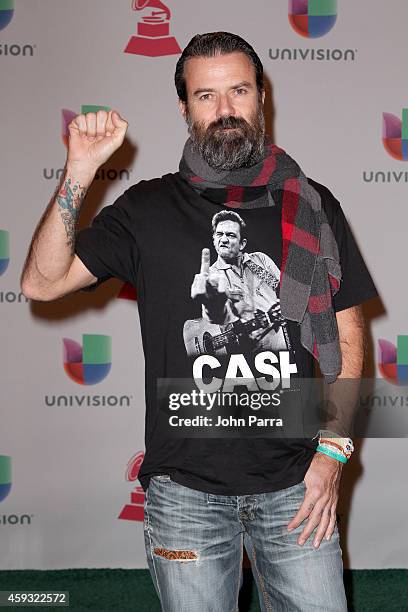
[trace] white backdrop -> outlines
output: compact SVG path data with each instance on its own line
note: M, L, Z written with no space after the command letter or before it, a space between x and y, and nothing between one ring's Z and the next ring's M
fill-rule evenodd
M307 175L327 185L340 200L383 299L383 308L372 304L367 310L371 340L370 371L380 377L378 339L383 337L396 345L397 336L407 334L405 297L400 289L406 266L405 237L408 215L406 204L408 165L387 153L382 142L382 112L400 117L408 104L406 77L408 4L403 0L386 3L381 0L338 0L336 25L321 38L302 37L288 22L288 0L206 0L169 0L170 23L157 23L159 36L146 36L146 25L138 26L143 38L135 42L136 53L123 52L137 26L153 10L133 11L130 0L16 0L13 15L13 1L0 0L1 194L0 245L1 371L0 490L0 569L44 569L78 567L146 568L141 510L143 495L136 488L138 454L144 450L144 365L136 301L116 298L121 284L112 280L93 294L73 295L51 304L29 303L19 293L19 277L31 235L56 185L57 170L64 166L66 151L63 141L63 108L78 114L83 105L100 105L118 109L129 122L128 138L120 151L106 164L104 176L95 182L87 198L81 223L86 225L101 207L110 203L132 183L176 170L187 132L178 111L173 80L177 43L182 49L196 32L227 30L243 35L259 53L272 89L270 129L277 143L298 160ZM339 508L345 566L353 568L408 567L406 468L408 457L406 439L364 439L344 472L342 497ZM82 334L109 335L112 340L112 367L108 375L96 385L82 386L67 376L63 366L63 337L82 343ZM117 518L128 503L123 519Z

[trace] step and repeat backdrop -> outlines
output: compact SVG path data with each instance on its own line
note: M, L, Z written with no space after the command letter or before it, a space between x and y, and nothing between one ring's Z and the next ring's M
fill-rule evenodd
M0 249L1 367L0 475L0 569L45 569L83 567L147 568L143 540L143 491L137 478L144 451L144 365L136 293L113 279L93 293L80 292L52 303L32 303L20 293L19 279L31 236L57 184L66 160L67 125L76 114L100 108L117 109L130 123L124 146L101 169L88 195L80 223L87 226L95 214L133 183L177 170L187 131L178 110L173 78L178 55L194 34L217 30L234 31L248 40L260 54L266 72L268 129L277 144L298 160L307 175L328 186L340 201L382 297L365 305L369 335L368 374L395 391L386 412L392 424L396 410L408 411L403 392L408 360L408 330L405 292L408 164L408 92L406 79L408 6L405 0L337 0L151 0L0 0L0 161L1 185ZM357 451L344 471L339 515L346 568L408 567L406 464L408 460L405 427L396 427L393 433L356 440ZM366 411L375 415L382 401L366 400Z

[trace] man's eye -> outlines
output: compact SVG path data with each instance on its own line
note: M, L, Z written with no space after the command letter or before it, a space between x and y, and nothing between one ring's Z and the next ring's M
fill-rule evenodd
M199 99L202 100L209 100L211 96L211 94L204 94L202 95L201 95Z
M247 93L247 90L244 88L238 88L236 91L237 94L239 95L243 95Z

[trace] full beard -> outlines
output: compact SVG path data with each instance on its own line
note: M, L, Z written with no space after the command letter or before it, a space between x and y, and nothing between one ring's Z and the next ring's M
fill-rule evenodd
M248 122L244 118L230 116L221 118L206 127L202 122L193 122L187 111L187 124L193 147L213 169L220 171L230 170L252 166L259 162L264 157L265 123L262 105L258 103L258 107Z

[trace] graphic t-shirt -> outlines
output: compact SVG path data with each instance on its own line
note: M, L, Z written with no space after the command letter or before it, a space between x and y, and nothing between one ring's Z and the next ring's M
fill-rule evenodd
M250 407L238 410L245 427L238 433L240 422L236 418L231 429L227 421L235 416L233 403L217 413L203 400L230 389L232 395L238 376L254 389L271 391L280 379L313 378L315 358L300 344L300 325L282 318L279 302L279 288L282 240L281 231L281 206L277 198L274 206L250 209L234 209L235 218L228 215L233 209L204 199L176 173L133 185L111 205L102 209L90 227L78 232L75 252L98 281L94 287L113 276L136 287L145 363L145 456L138 478L146 491L151 475L167 474L181 485L213 494L240 495L274 491L295 485L303 479L315 452L317 440L310 437L290 437L249 435L248 418L260 413ZM335 311L351 307L377 295L377 291L338 202L326 187L308 178L321 197L321 202L338 243L342 273L340 288L333 301ZM208 288L206 300L202 296L202 277L200 273L203 269L220 283L221 294ZM179 425L181 415L197 416L196 425ZM203 249L209 249L209 269L203 268ZM221 418L226 426L214 427ZM280 422L271 420L271 429Z

